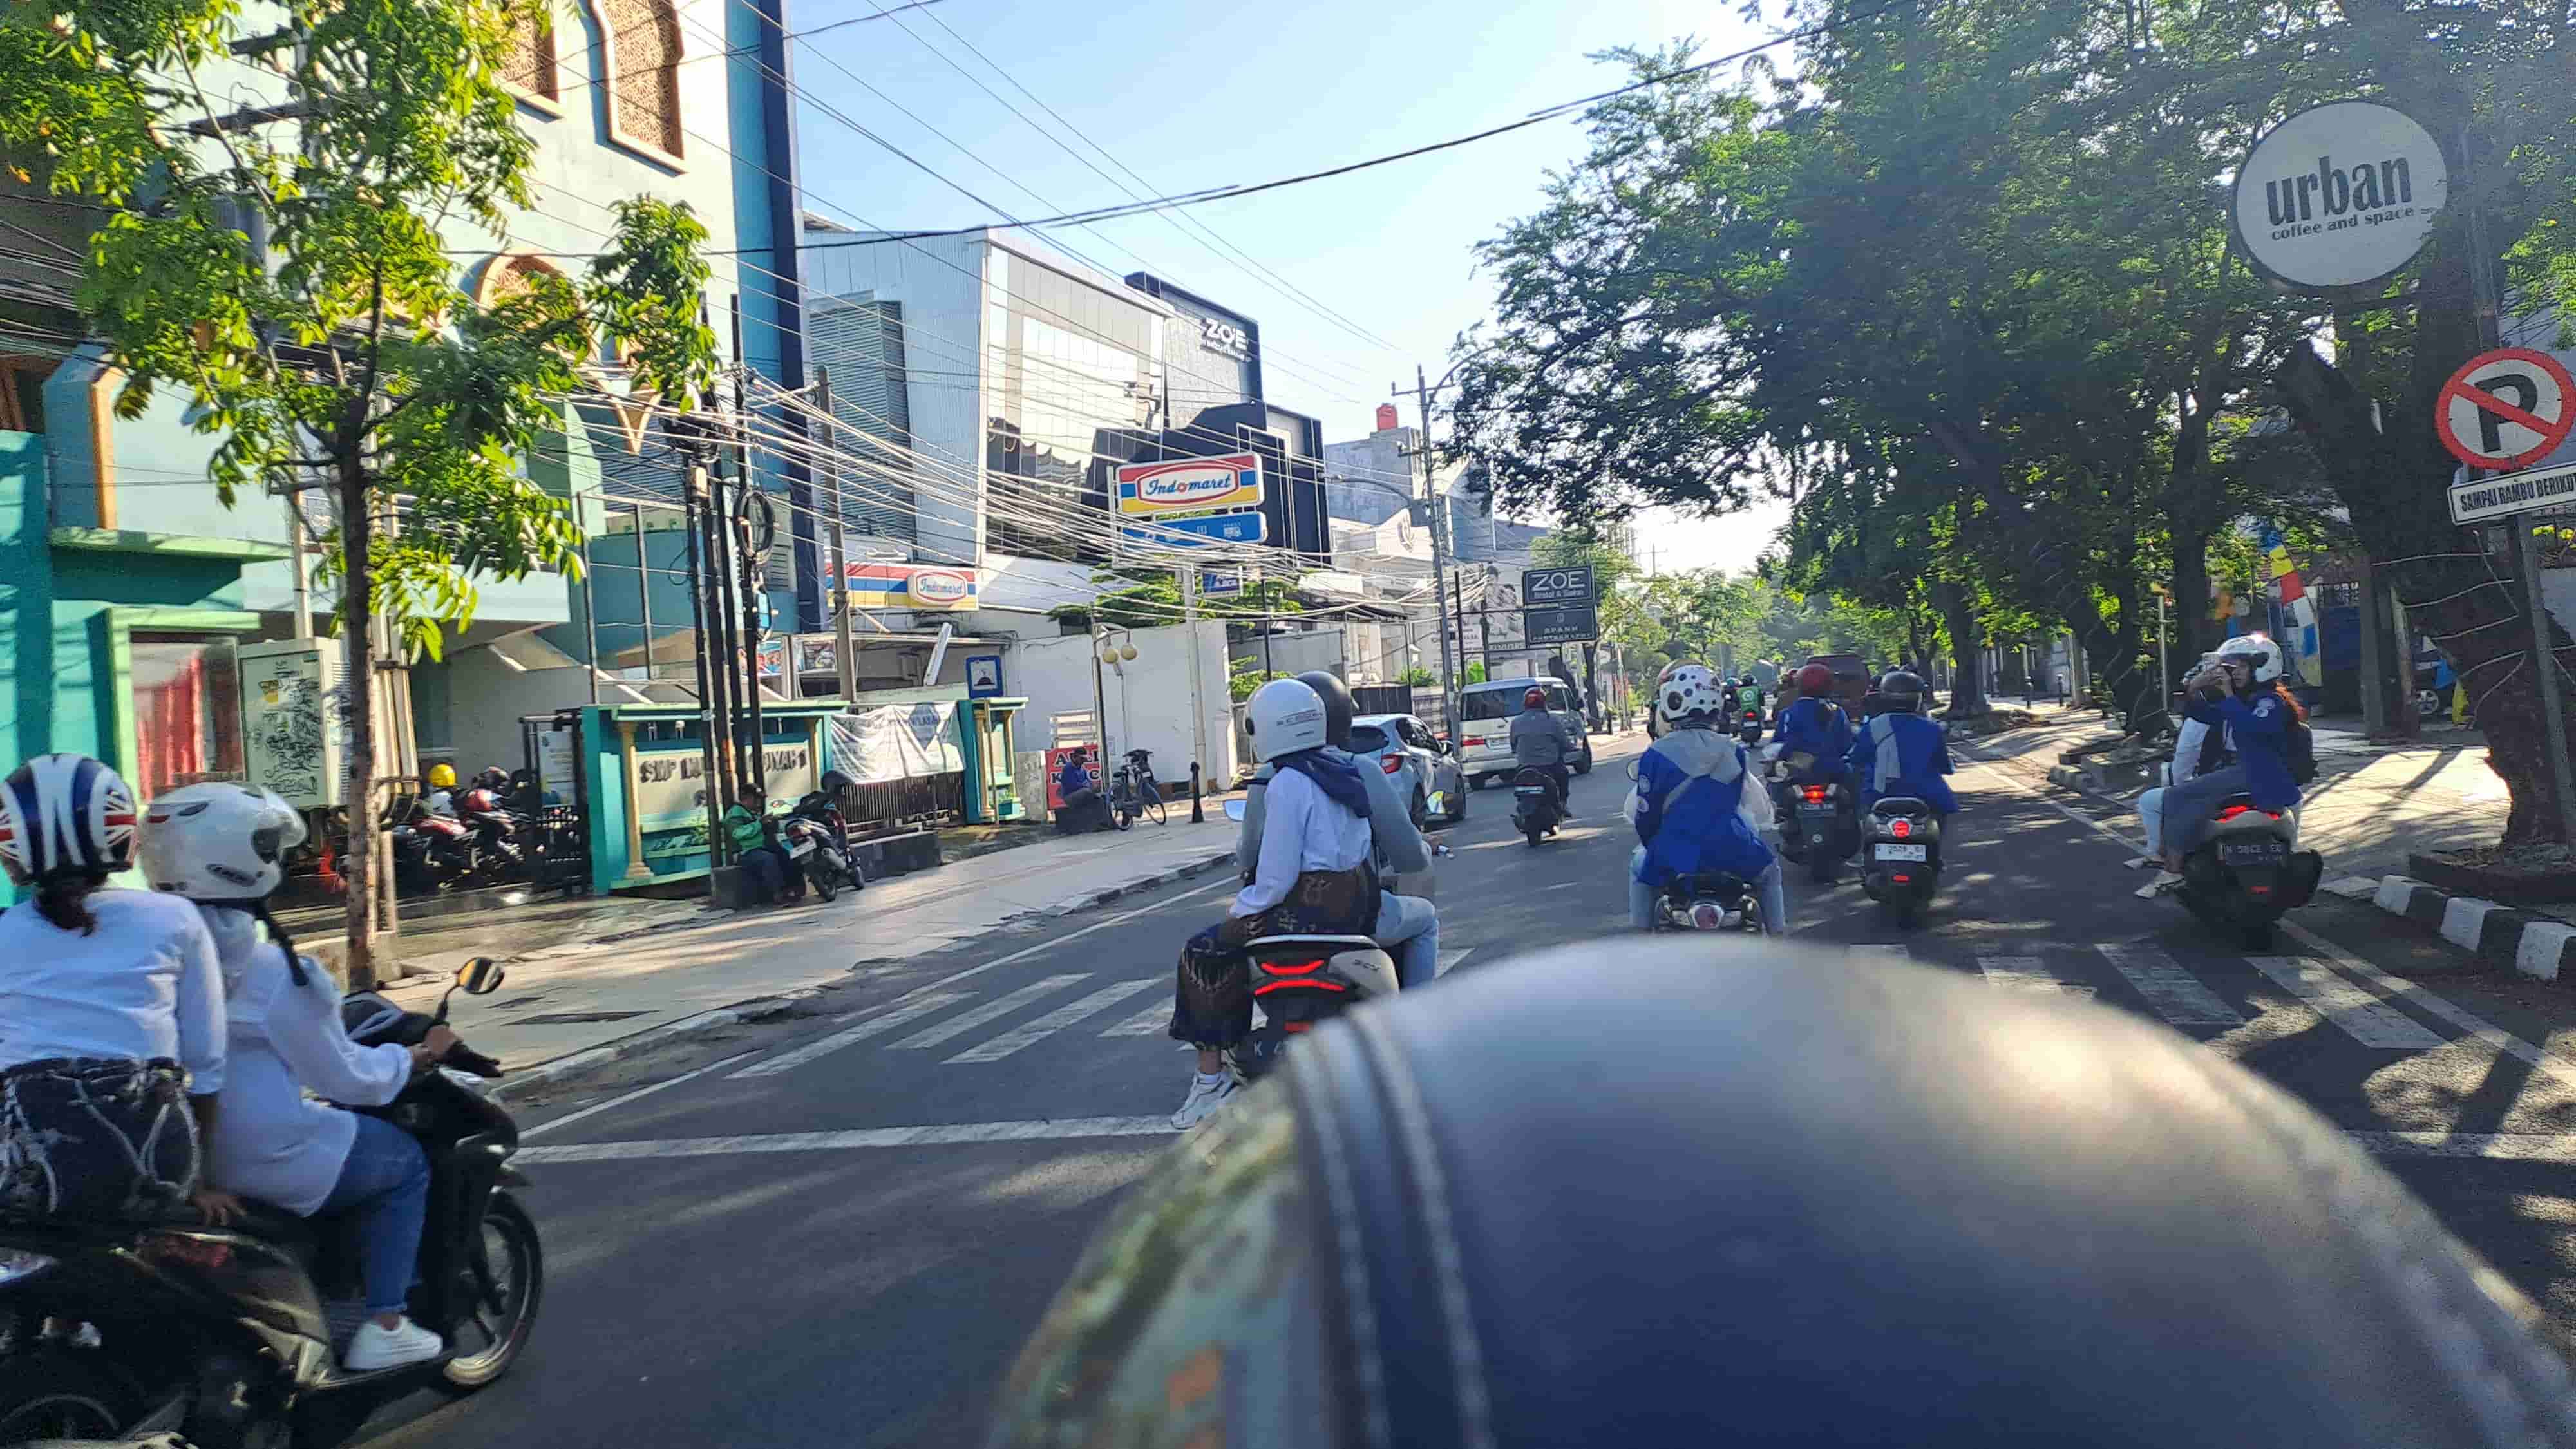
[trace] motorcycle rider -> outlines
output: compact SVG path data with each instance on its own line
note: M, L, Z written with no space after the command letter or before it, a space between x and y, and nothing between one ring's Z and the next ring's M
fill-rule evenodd
M1752 719L1749 733L1758 733L1761 727L1767 694L1758 675L1748 673L1739 680L1733 692L1736 714L1739 719L1749 713Z
M420 803L431 813L451 817L455 815L453 795L457 782L457 776L452 764L442 762L433 765L426 774L428 792Z
M1056 814L1057 833L1084 833L1115 828L1107 798L1097 788L1095 779L1087 765L1087 750L1077 747L1066 756L1058 776L1058 785L1063 804Z
M1553 783L1559 813L1571 820L1569 763L1581 752L1562 721L1549 709L1546 688L1534 685L1524 692L1522 710L1512 718L1508 734L1517 767L1543 769Z
M1096 1445L1564 1449L1568 1446L1804 1446L1809 1449L2316 1445L2552 1449L2576 1445L2576 1401L2541 1314L2335 1126L2228 1057L2114 1008L1996 993L1933 967L1843 970L1838 952L1766 942L1713 956L1704 942L1585 943L1472 973L1433 996L1396 999L1287 1056L1277 1082L1146 1175L1096 1232L993 1400L992 1449Z
M320 965L301 958L269 912L267 898L283 881L282 859L305 838L302 818L276 794L238 784L206 783L170 790L152 801L144 818L138 863L154 890L195 902L221 958L228 1024L229 1068L206 1149L207 1175L227 1216L238 1211L237 1193L303 1217L348 1213L355 1219L366 1320L342 1355L344 1368L370 1372L425 1361L445 1351L441 1336L404 1316L428 1205L431 1166L417 1139L390 1122L329 1103L382 1107L456 1042L453 1031L438 1025L419 1046L358 1046L349 1040L340 1017L341 993Z
M2162 800L2162 840L2165 874L2179 880L2184 860L2198 846L2221 803L2232 794L2249 793L2256 809L2286 812L2302 798L2287 759L2290 729L2304 725L2305 712L2282 685L2283 657L2278 645L2262 635L2231 638L2219 647L2214 664L2187 679L2186 716L2223 729L2237 761L2167 791Z
M1876 691L1882 709L1859 730L1845 763L1859 787L1859 810L1865 814L1878 799L1899 794L1921 798L1945 818L1959 808L1945 778L1953 772L1943 729L1921 713L1927 691L1921 678L1907 670L1890 670L1879 679Z
M2187 714L2179 727L2164 784L2142 792L2136 803L2147 852L2126 863L2131 867L2162 866L2163 805L2169 789L2220 767L2225 755L2225 733ZM2154 897L2180 878L2168 882L2160 868L2158 878L2133 893L2143 898ZM2203 654L2188 674L2198 674L2216 661L2215 653Z
M1802 782L1830 782L1842 780L1847 772L1847 757L1853 741L1853 728L1848 716L1833 698L1833 676L1829 666L1811 663L1801 668L1794 677L1798 696L1779 714L1777 741L1784 761L1802 754L1811 757L1804 766L1792 764L1792 779Z
M112 769L85 755L54 753L33 757L0 781L0 867L32 896L0 912L0 1179L0 1210L14 1216L69 1219L154 1217L191 1198L203 1209L221 1206L198 1181L202 1136L214 1123L226 1069L222 984L215 942L193 908L142 890L107 888L106 881L132 861L136 810L133 791Z
M1260 851L1252 879L1230 903L1225 921L1196 933L1181 950L1170 1036L1197 1049L1197 1069L1188 1094L1171 1119L1176 1130L1191 1127L1222 1106L1236 1089L1223 1055L1249 1033L1251 1024L1250 968L1242 946L1256 937L1283 934L1370 935L1376 927L1382 898L1371 859L1369 772L1328 746L1325 703L1312 687L1294 678L1265 683L1246 705L1246 728L1255 749L1274 770L1266 794Z
M746 784L740 789L738 801L726 810L722 821L737 850L739 865L751 876L753 901L757 904L775 904L783 890L791 863L775 842L776 824L767 817L765 796L759 786Z
M1651 927L1655 894L1677 875L1713 871L1726 872L1754 885L1761 893L1764 934L1785 934L1788 919L1780 864L1760 837L1772 820L1770 796L1760 788L1748 789L1747 750L1719 729L1731 701L1709 670L1687 665L1666 679L1658 703L1669 728L1639 759L1632 815L1640 844L1631 856L1630 923L1640 930Z

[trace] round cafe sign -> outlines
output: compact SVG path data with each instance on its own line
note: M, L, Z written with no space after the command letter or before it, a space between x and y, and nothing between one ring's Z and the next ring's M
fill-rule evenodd
M2426 245L2448 199L2447 166L2438 144L2415 119L2386 105L2338 100L2291 115L2259 140L2239 171L2234 192L2234 223L2252 261L2267 275L2290 286L2321 289L2360 286L2383 280L2410 262Z

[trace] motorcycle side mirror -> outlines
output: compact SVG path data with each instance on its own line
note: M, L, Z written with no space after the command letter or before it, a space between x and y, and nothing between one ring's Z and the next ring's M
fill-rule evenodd
M499 990L507 977L504 968L490 958L478 957L467 960L458 970L455 980L456 987L471 995L487 995Z
M1247 802L1241 799L1230 799L1223 802L1224 811L1228 819L1239 822L1243 820L1247 812Z

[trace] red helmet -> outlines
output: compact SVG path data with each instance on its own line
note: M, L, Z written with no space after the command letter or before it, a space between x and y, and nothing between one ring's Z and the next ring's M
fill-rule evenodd
M1828 666L1818 663L1811 663L1798 670L1795 680L1798 693L1803 697L1820 697L1830 694L1833 689L1833 674Z
M1544 708L1547 701L1546 692L1542 687L1534 686L1526 691L1523 697L1525 708Z

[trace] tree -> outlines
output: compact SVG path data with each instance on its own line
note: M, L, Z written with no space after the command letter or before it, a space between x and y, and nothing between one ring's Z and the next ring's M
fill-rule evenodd
M1159 627L1183 623L1186 616L1176 573L1170 568L1120 567L1093 572L1090 582L1104 590L1090 601L1054 606L1047 616L1075 629L1087 631L1096 623L1115 628ZM1247 581L1239 592L1200 596L1197 608L1202 619L1250 619L1302 613L1303 607L1296 594L1294 579L1267 578Z
M1429 688L1438 686L1438 678L1434 671L1419 665L1414 665L1406 669L1395 679L1395 683L1414 688ZM1482 665L1469 666L1470 683L1479 682L1476 676Z
M620 356L635 391L682 400L711 386L718 354L701 315L706 231L685 206L644 199L617 206L615 238L578 285L547 277L486 311L468 304L440 228L453 218L505 236L510 208L529 206L530 143L502 77L513 24L536 19L501 0L291 0L279 32L248 35L231 0L130 0L127 4L13 8L0 27L0 151L22 176L111 209L91 240L78 298L126 381L115 408L132 419L161 388L185 391L196 429L222 437L209 472L227 506L244 491L322 489L333 508L323 580L337 583L350 698L348 932L352 981L374 980L375 634L381 618L405 647L437 658L445 631L471 622L477 573L512 579L542 568L577 574L579 531L570 507L523 477L522 461L539 437L564 425L566 395L586 389L580 369L603 346ZM283 103L239 109L204 74L228 54L278 58L288 94Z

